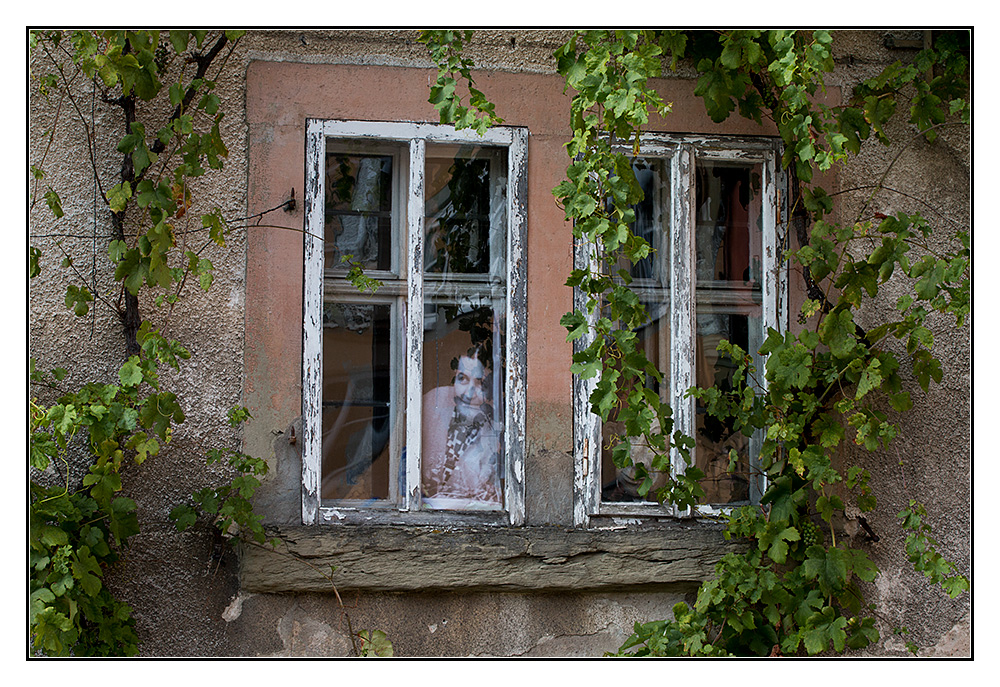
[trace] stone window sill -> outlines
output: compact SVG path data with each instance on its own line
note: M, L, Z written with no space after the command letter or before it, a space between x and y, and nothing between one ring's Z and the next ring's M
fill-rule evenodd
M724 540L720 523L674 521L643 526L612 529L576 529L552 526L513 528L488 527L468 528L354 525L338 526L281 526L269 532L285 542L274 551L269 546L245 545L241 553L241 587L246 592L332 592L334 583L338 591L407 592L437 590L485 591L594 590L703 581L712 574L715 563L735 545ZM331 580L323 576L334 566Z

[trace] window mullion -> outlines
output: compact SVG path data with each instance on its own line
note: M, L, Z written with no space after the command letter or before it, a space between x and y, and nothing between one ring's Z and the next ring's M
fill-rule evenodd
M420 509L421 494L422 397L423 324L424 315L423 280L424 216L425 212L424 187L426 145L424 139L412 139L409 143L409 176L407 205L408 271L407 275L408 293L406 312L406 434L405 491L401 500L401 510L415 511Z
M696 345L695 334L695 208L695 152L692 146L682 145L671 161L675 192L671 195L672 217L670 275L671 291L670 326L672 334L670 391L675 431L679 431L690 437L695 436L695 398L685 398L685 391L695 384ZM676 449L672 449L671 460L675 475L682 473L689 465ZM690 515L690 509L675 511L681 517ZM690 453L692 461L696 458L693 446Z
M778 301L777 294L778 290L777 259L779 250L776 239L776 211L775 166L773 157L769 156L762 165L763 175L762 222L763 259L762 272L762 303L764 332L769 326L777 329L778 321L777 313Z
M777 191L779 176L775 154L769 154L762 165L763 177L762 222L762 324L761 341L765 340L769 327L784 333L784 324L787 319L783 312L786 302L787 285L781 265L782 260L778 234L778 220L783 213L779 207L780 199ZM750 503L759 503L766 488L766 477L760 472L760 454L764 439L764 430L757 430L751 438L750 493ZM760 387L758 393L766 393L767 385L764 369L766 358L755 351L748 351L752 355Z
M506 255L506 293L507 371L505 402L505 500L510 525L522 526L525 520L524 497L526 444L525 437L526 332L527 328L526 269L527 173L527 130L514 128L507 158L508 162L507 179L509 189L506 195L507 208Z
M304 279L303 283L302 396L302 521L306 525L318 522L320 498L320 477L322 457L322 324L324 273L324 178L325 138L322 121L308 120L305 149L306 179L310 181L305 194L305 228L303 240Z

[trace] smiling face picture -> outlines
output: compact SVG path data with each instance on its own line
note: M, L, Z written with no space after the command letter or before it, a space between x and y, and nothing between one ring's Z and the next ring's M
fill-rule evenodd
M483 385L486 371L478 356L471 358L463 355L459 360L454 385L454 400L457 413L467 421L471 421L474 417L482 412L482 407L485 401Z

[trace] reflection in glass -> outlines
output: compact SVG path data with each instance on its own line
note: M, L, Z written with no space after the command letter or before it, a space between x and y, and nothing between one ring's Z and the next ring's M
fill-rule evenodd
M325 263L328 268L342 267L341 258L349 254L366 269L391 270L392 201L392 155L347 154L330 151L326 157L325 204Z
M670 299L669 264L669 190L668 167L662 160L638 158L633 163L633 170L643 193L643 199L634 206L635 219L631 232L649 242L653 252L647 257L633 264L622 263L619 267L627 269L633 280L631 287L640 295L649 317L647 323L636 330L640 348L664 375L662 384L651 377L646 382L665 402L669 391L670 325L669 307ZM625 435L625 425L612 417L602 426L602 502L631 502L653 500L655 490L666 483L666 473L652 473L653 487L646 497L639 496L640 483L634 467L617 468L612 459L612 449ZM653 460L653 452L638 438L633 440L631 455L633 463L642 463L648 467ZM659 431L654 424L653 431Z
M726 339L754 355L762 343L761 276L761 180L759 167L700 162L697 166L696 200L696 384L701 387L716 386L724 390L731 389L734 363L716 351L719 341ZM747 501L749 497L750 440L727 424L708 416L700 402L697 407L696 436L696 463L706 476L702 483L708 503L723 504ZM732 473L728 472L730 450L735 450L739 456L738 468Z
M365 501L395 498L395 492L390 494L391 477L397 473L389 454L392 410L390 382L391 306L387 304L363 304L325 303L323 315L323 367L322 498Z
M442 274L483 275L498 271L503 264L504 238L503 224L505 181L502 177L503 151L475 146L427 146L426 166L425 209L426 214L425 269L427 273Z
M669 170L662 160L637 158L633 163L633 171L643 194L643 199L631 208L635 211L635 221L631 227L633 233L651 245L651 254L630 266L629 271L634 280L635 287L652 286L663 288L669 287L669 220L667 214L670 208L669 185Z
M471 146L428 145L426 153L425 217L423 399L421 451L423 506L430 509L499 510L503 505L503 422L505 275L506 203L505 154L502 150Z

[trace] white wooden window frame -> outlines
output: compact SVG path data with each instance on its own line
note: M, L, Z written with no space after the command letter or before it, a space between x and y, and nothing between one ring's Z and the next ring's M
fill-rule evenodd
M642 137L639 156L645 159L662 159L669 168L671 233L669 250L670 288L670 404L673 409L674 429L695 437L696 399L684 397L684 392L695 384L695 223L696 162L700 161L759 164L762 172L762 326L765 337L768 327L784 333L788 317L788 292L787 269L782 255L787 229L781 189L785 187L785 174L780 168L780 147L774 140L648 134ZM599 380L595 378L585 380L576 375L573 382L574 424L574 524L585 527L608 520L615 524L638 522L645 518L712 517L729 511L732 507L708 504L682 510L670 505L647 502L631 503L601 502L601 461L602 421L591 412L589 399ZM759 432L750 439L751 465L750 502L759 502L767 483L755 467L763 435ZM574 262L577 269L596 268L592 247L577 239L574 248ZM671 454L672 469L678 474L688 465L675 449ZM586 295L578 287L574 293L574 307L586 313ZM593 340L585 336L575 342L575 350L584 350ZM755 364L762 371L765 358L755 355ZM592 313L589 331L594 331L598 313ZM690 452L694 461L695 447Z
M518 526L524 524L526 293L525 266L527 130L514 127L494 127L481 136L471 130L456 130L453 126L403 122L384 122L307 119L305 130L305 197L302 377L302 524L361 522L413 524L462 523ZM422 383L424 280L424 175L427 144L479 144L507 149L505 317L506 335L504 430L504 510L490 512L421 510ZM405 429L394 431L397 450L406 445L404 488L399 503L389 510L324 504L321 499L322 457L322 333L324 293L327 288L335 289L338 300L367 303L393 303L404 326L399 346L393 346L392 394L406 407ZM358 143L394 143L403 147L395 177L401 181L394 196L401 199L400 207L393 210L404 224L396 237L407 249L394 255L391 272L367 271L368 276L395 278L386 294L382 289L373 297L350 292L324 265L324 194L327 139Z

